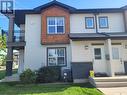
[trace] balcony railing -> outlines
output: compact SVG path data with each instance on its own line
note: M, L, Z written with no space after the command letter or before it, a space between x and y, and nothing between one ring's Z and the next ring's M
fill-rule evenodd
M16 31L14 31L14 35L13 40L15 42L24 42L25 40L25 32L20 30Z
M20 30L16 30L15 32L14 30L13 42L24 42L25 40L25 32ZM5 33L7 37L7 42L9 42L8 39L8 32L6 31Z
M23 31L14 31L13 43L14 42L24 42L25 40L25 32Z

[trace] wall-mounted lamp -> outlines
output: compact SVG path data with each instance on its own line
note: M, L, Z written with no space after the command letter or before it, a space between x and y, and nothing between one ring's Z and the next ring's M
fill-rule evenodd
M88 50L89 46L87 45L85 45L85 49Z

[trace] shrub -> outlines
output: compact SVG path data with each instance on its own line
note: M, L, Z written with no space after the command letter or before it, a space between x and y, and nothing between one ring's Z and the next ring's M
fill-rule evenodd
M22 74L21 72L20 78L20 81L23 83L27 84L31 83L35 83L36 79L36 75L35 72L34 72L29 69L25 70Z
M60 73L60 67L44 67L40 68L37 72L37 82L40 83L48 83L55 82L60 80L60 75L61 71Z

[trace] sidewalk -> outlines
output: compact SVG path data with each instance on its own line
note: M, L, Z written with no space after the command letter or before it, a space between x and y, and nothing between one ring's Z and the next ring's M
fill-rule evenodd
M112 87L114 88L97 88L104 93L106 95L127 95L127 87L114 87L116 88Z

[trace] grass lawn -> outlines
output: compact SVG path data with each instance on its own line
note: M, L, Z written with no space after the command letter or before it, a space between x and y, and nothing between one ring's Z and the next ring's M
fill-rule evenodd
M102 93L97 90L97 89L93 87L89 84L88 83L86 84L29 84L25 85L20 83L14 82L10 82L12 83L0 83L0 95L103 95ZM4 78L5 76L5 70L0 70L0 79ZM17 72L16 68L14 71L13 69L13 73L16 73Z
M6 73L5 70L0 70L0 80L4 78ZM14 69L13 72L14 75L17 71L17 69Z
M25 85L18 83L0 83L0 95L104 95L100 92L95 88L94 88L89 84L30 84Z

